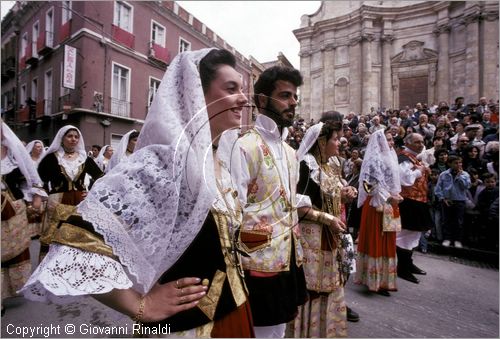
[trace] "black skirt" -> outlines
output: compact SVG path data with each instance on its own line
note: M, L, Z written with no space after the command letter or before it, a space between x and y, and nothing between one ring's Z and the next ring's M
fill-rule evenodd
M401 219L402 229L412 230L413 231L420 231L424 232L432 228L432 221L430 213L430 209L427 203L405 198L399 205L400 215Z
M249 292L249 298L253 321L255 326L271 326L288 322L294 319L298 313L298 307L304 304L308 300L305 277L303 267L297 267L295 256L295 248L292 242L292 252L290 266L290 270L286 272L281 272L272 277L252 277L248 271L245 272L245 279Z

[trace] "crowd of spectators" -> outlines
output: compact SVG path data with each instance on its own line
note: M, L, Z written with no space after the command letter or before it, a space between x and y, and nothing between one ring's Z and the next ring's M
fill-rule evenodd
M373 110L366 114L349 113L343 117L343 137L341 137L341 155L343 159L343 175L349 184L357 187L357 178L370 134L380 129L390 128L394 138L396 150L400 151L404 144L403 140L408 133L415 132L423 135L426 148L419 156L420 160L431 169L429 208L434 224L433 230L422 235L420 250L426 253L428 240L449 246L449 242L445 242L443 230L443 203L433 193L440 174L448 169L450 164L448 160L449 156L457 156L462 161L462 169L468 173L471 179L471 186L467 189L465 213L462 231L455 247L467 247L498 252L499 227L498 222L498 207L499 131L499 107L498 102L481 97L477 103L464 104L464 98L459 96L451 106L444 101L430 107L426 104L418 103L412 108L408 106L401 109ZM316 123L312 118L308 123L302 118L298 118L289 130L287 141L293 148L297 149L306 130ZM349 226L356 232L359 227L359 221L356 213L350 213ZM351 212L355 206L350 206Z

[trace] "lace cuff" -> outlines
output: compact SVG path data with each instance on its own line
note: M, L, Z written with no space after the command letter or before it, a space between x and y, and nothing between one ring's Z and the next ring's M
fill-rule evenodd
M106 256L63 245L51 244L48 254L30 277L26 284L19 292L23 294L27 299L38 301L46 302L50 301L61 302L58 297L63 296L78 296L107 293L113 289L126 289L132 287L132 283L121 264L117 261Z

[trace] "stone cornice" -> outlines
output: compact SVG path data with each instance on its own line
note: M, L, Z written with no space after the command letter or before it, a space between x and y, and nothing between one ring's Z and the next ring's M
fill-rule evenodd
M480 18L481 20L481 15L478 13L472 13L463 17L461 21L462 22L466 25L470 25L468 24L479 22Z
M303 58L311 56L312 52L310 51L300 51L299 53L299 57Z
M354 36L356 37L351 37L349 40L348 46L349 45L350 46L354 46L362 41L362 37L360 36Z
M451 29L451 28L450 24L446 23L448 24L441 24L436 27L433 31L433 32L435 35L439 35L445 33L450 33Z
M384 43L392 44L392 40L393 41L395 40L395 36L392 34L383 34L380 38L380 40Z
M499 19L499 12L497 11L486 11L488 12L483 12L481 15L482 19L488 21L498 21Z
M362 32L360 39L361 37L361 41L366 41L371 42L375 40L375 35L372 33L364 32L363 34Z

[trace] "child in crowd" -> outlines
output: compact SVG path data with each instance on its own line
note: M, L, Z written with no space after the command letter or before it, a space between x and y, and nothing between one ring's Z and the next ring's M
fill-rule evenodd
M454 155L450 155L448 161L449 169L441 173L438 179L435 189L435 194L437 198L441 203L443 208L443 246L449 247L453 240L455 248L462 248L464 215L466 199L466 193L471 184L469 174L462 169L462 159Z

